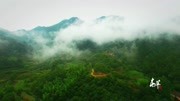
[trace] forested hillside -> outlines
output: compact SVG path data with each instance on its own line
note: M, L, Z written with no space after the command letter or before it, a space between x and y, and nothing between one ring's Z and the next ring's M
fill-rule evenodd
M33 50L31 46L8 37L0 37L0 100L3 101L65 101L94 101L98 100L103 101L168 101L175 99L171 97L171 93L175 91L180 91L180 36L176 34L163 33L165 34L160 34L156 37L149 37L137 38L134 40L127 40L119 39L101 44L99 44L90 39L88 39L73 41L73 48L79 52L74 55L65 52L58 53L54 56L43 60L44 61L36 60L31 57ZM162 90L157 90L156 86L152 89L149 85L152 77L156 80L161 80ZM106 74L106 76L98 78L91 76L92 68L96 74Z

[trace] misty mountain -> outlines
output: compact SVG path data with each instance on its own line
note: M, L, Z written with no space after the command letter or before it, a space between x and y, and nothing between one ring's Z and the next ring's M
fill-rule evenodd
M63 20L60 22L51 26L46 27L42 27L40 26L35 28L31 30L23 30L25 29L18 30L14 32L9 31L1 28L0 31L0 68L19 67L17 68L22 67L19 65L23 64L22 61L26 61L30 56L32 59L32 54L40 54L42 53L42 49L43 50L49 51L45 49L47 46L47 49L51 48L51 47L54 43L54 39L57 33L63 29L67 28L73 24L76 24L77 21L80 21L79 18L75 17L73 17L68 19Z
M14 35L10 32L5 30L0 30L0 68L4 68L17 67L22 67L23 63L21 62L25 60L23 59L27 59L28 55L30 55L32 50L32 48L26 44L22 42L20 37Z
M4 39L5 40L12 39L17 40L18 38L16 35L12 34L13 33L9 31L4 29L0 29L0 39L3 40Z
M14 32L10 32L12 36L16 36L18 41L19 41L27 45L28 46L32 47L34 53L40 53L42 49L46 48L47 47L51 47L54 43L54 39L61 30L65 29L74 24L76 24L76 22L80 21L80 19L76 17L71 17L71 18L63 20L56 24L50 26L44 27L46 26L40 26L33 28L35 29L30 30L26 30L22 29Z
M76 17L72 17L68 19L63 20L56 24L50 26L44 27L46 26L38 26L31 30L24 30L24 29L13 32L6 31L2 30L1 33L2 33L1 38L6 38L6 40L16 40L16 42L20 43L28 47L31 47L32 53L34 53L37 57L40 53L42 56L44 55L51 54L53 57L56 53L60 53L60 51L66 51L68 50L72 52L76 50L84 50L88 49L93 50L90 48L91 46L94 48L101 44L107 43L116 40L135 40L136 38L151 37L156 38L160 34L164 32L160 30L158 31L154 31L143 29L145 32L144 36L141 34L143 30L133 28L123 24L127 23L125 22L124 17L118 16L102 16L98 18L89 23L84 22L80 20L80 19Z
M69 26L79 20L79 18L75 17L74 17L67 19L63 20L60 22L54 25L46 27L44 26L39 26L31 30L34 31L38 31L42 32L40 31L49 32L55 32L68 27Z
M113 16L102 16L89 23L80 21L78 18L74 17L62 21L54 25L47 27L37 27L31 30L20 30L13 32L11 32L0 28L0 88L0 100L5 101L16 101L26 100L26 96L27 96L38 101L45 101L68 100L81 100L86 101L90 99L93 100L99 99L99 97L110 100L119 101L117 100L130 101L152 101L152 99L159 101L163 99L170 101L172 91L180 91L180 75L179 70L180 62L180 37L179 32L175 33L171 30L167 32L161 30L155 31L145 30L142 35L142 30L135 32L123 25L125 21L123 17ZM158 91L155 87L154 89L149 87L149 83L152 77L156 79L160 79L163 87L163 91ZM91 76L99 74L108 74L104 77L98 78Z
M55 33L70 26L70 25L74 24L78 21L80 20L80 19L76 17L74 17L67 19L63 20L60 22L51 26L46 26L48 27L43 26L39 26L34 28L35 29L30 30L30 34L31 33L41 34L43 37L47 38L49 37L53 38Z
M40 26L36 27L31 30L27 30L21 29L14 32L10 32L13 34L19 37L19 41L20 40L28 44L34 43L39 44L35 42L34 38L39 37L41 37L45 39L49 40L49 41L54 39L57 33L63 29L67 28L73 24L74 24L78 21L80 21L80 19L76 17L71 17L71 18L63 20L56 24L49 26L45 27L47 26Z

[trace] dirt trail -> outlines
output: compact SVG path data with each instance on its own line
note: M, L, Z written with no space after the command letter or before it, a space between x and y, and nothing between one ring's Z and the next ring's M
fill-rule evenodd
M109 74L99 72L95 72L93 68L91 71L91 76L95 77L96 78L103 78L107 76Z

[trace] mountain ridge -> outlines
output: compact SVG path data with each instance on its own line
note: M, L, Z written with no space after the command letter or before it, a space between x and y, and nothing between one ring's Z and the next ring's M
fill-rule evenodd
M49 26L38 26L32 29L31 31L44 31L44 30L48 32L53 32L58 31L64 28L66 28L70 25L74 23L79 20L81 20L77 17L72 17L68 19L65 19L56 24Z

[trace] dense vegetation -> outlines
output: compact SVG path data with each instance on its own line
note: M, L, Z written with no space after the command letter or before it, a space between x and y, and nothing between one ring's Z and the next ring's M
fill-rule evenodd
M92 101L96 100L109 101L169 101L173 100L170 95L174 91L180 91L180 35L175 35L163 34L155 38L148 37L144 38L137 39L132 41L120 40L113 41L99 45L94 42L90 40L75 41L76 47L79 51L83 51L81 55L76 56L72 56L68 54L60 54L46 60L42 62L38 62L22 55L18 55L10 54L3 58L3 55L1 55L0 59L0 65L3 69L0 70L0 101L34 101L32 100L41 101L64 101L68 100L73 101ZM163 90L159 91L155 88L150 88L149 84L152 77L156 80L160 79ZM90 75L92 67L96 72L102 72L107 74L107 76L103 78L95 78ZM25 52L25 49L22 49L23 45L15 44L19 47L16 47L17 52L21 53ZM6 68L7 65L13 68ZM13 47L9 50L15 50Z

